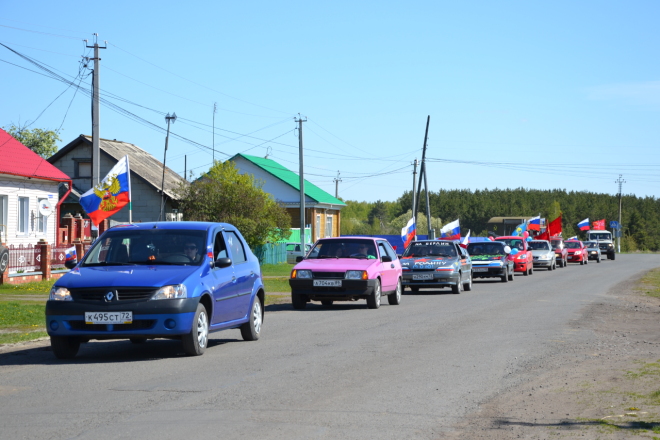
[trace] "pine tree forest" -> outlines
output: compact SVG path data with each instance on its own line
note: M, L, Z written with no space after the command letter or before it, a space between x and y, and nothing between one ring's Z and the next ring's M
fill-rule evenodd
M498 216L511 216L532 217L538 215L551 221L561 212L564 237L577 236L583 238L576 224L587 217L592 221L606 219L606 226L612 220L618 220L619 210L619 197L615 195L559 190L537 190L518 188L519 189L469 190L441 190L437 192L429 192L431 223L439 236L439 226L459 218L462 234L471 229L472 236L486 236L488 219ZM412 215L412 191L407 191L394 202L369 202L345 201L348 205L342 210L341 234L400 234L401 229ZM660 251L660 199L649 197L643 198L625 194L622 198L622 212L621 223L623 227L622 251ZM418 214L418 233L425 235L427 228L425 195L422 191Z

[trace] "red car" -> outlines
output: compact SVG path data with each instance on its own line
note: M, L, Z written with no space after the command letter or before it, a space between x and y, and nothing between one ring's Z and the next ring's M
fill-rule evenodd
M507 258L514 260L514 272L522 272L525 276L533 274L533 258L531 250L529 247L527 242L521 236L503 236L495 238L495 241L501 241L510 247L512 251Z
M568 260L568 251L565 245L562 237L554 236L550 240L552 248L555 252L556 256L556 260L559 267L566 267Z
M568 251L568 262L578 262L582 265L588 264L588 253L586 252L586 248L582 242L578 240L566 240L564 243Z

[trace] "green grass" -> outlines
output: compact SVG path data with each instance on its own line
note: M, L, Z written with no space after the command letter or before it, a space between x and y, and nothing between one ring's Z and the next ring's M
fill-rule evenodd
M53 284L54 284L55 280L50 280L46 281L43 281L12 285L13 284L4 284L0 285L0 301L5 294L9 296L30 295L48 295Z
M0 329L17 329L24 330L45 326L45 304L39 304L15 301L9 301L7 302L0 302Z
M646 295L658 298L660 298L660 269L654 269L647 273L641 280L640 287L642 291L646 293Z
M262 276L278 276L289 277L292 269L293 269L294 265L286 263L275 264L267 264L261 265Z
M48 337L47 333L44 331L38 331L34 332L26 332L6 333L0 334L0 344L9 344L13 343L29 341L43 337Z
M291 289L288 282L289 277L279 277L277 278L267 278L263 280L266 293L268 294L277 292L282 293L290 293Z

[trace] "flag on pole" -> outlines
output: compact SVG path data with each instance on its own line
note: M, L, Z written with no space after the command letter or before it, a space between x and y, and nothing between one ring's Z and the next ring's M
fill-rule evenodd
M408 221L405 227L401 231L401 236L405 250L416 235L416 226L414 217Z
M467 248L469 241L470 234L470 230L468 230L468 232L465 237L461 240L460 246L464 248Z
M541 221L541 219L539 215L528 220L527 225L527 229L530 230L540 231Z
M76 247L74 246L65 250L65 261L75 261L77 260L77 256Z
M603 220L598 220L593 222L593 230L606 230L605 223L605 219L601 219Z
M460 240L460 232L459 219L449 223L441 228L441 238L445 239L454 240Z
M83 194L80 199L80 203L84 210L88 214L94 225L98 226L100 222L116 213L126 205L130 204L131 196L130 180L129 159L127 155L120 159L117 163L100 183Z
M526 230L527 229L527 225L526 222L524 222L522 223L516 227L511 235L514 236L523 236L523 234Z
M560 214L557 218L550 222L548 226L548 231L550 236L561 236L562 230L562 215Z
M577 224L578 228L583 231L585 230L589 230L590 228L589 223L589 218L586 218Z
M578 240L578 237L576 236L574 236L569 238L568 237L567 241L570 240Z

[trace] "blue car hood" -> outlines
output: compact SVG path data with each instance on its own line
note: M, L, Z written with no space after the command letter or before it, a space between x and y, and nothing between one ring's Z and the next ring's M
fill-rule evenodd
M55 285L70 288L117 287L127 286L136 287L158 287L183 283L186 278L202 269L198 266L141 266L111 266L89 267L77 267L57 281Z

